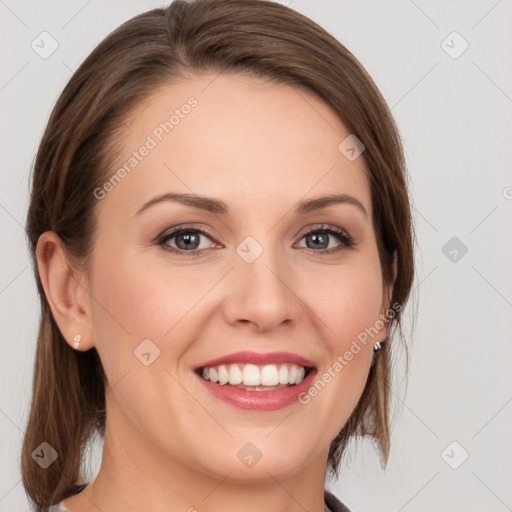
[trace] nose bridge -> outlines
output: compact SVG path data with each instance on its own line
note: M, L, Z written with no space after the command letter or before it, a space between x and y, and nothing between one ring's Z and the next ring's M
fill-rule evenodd
M291 270L280 245L272 240L272 233L263 233L257 235L261 243L253 236L246 237L236 248L236 253L234 257L234 268L231 276L233 287L229 292L227 312L230 322L247 321L255 323L262 329L269 329L287 321L296 321L300 312L299 300L293 291L293 283L291 283Z

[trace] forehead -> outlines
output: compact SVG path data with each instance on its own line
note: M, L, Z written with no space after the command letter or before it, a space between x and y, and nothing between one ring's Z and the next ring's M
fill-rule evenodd
M217 197L236 209L292 205L302 199L328 193L344 193L356 196L370 214L371 208L366 166L362 157L350 162L337 147L351 134L334 111L313 93L300 88L245 76L221 75L194 76L176 81L157 89L133 110L120 131L118 143L121 149L114 167L110 169L107 179L120 169L124 170L102 202L101 208L121 210L127 214L155 195L171 191Z

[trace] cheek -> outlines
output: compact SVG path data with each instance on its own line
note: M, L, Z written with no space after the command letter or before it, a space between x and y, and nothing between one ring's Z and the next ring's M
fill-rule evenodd
M93 325L95 341L100 355L106 357L105 366L111 361L114 366L122 366L133 363L133 351L146 339L150 339L169 360L177 359L185 348L185 340L194 338L198 323L192 322L194 309L219 277L213 272L194 272L185 267L165 265L165 260L155 263L148 264L149 257L143 253L131 255L128 250L115 256L107 245L102 252L111 256L97 256L91 291L93 298Z
M350 346L353 340L365 338L365 331L368 337L367 344L371 342L371 328L378 321L382 300L382 283L379 262L372 259L335 269L323 269L315 274L314 287L310 287L309 298L309 304L323 323L331 353L338 354L345 352Z
M360 397L365 386L373 354L374 339L380 339L375 326L380 327L379 319L382 297L382 281L378 260L361 258L358 263L338 268L334 273L332 269L316 275L314 288L310 295L310 307L314 310L325 335L324 342L329 355L316 377L317 388L312 395L323 395L315 404L319 407L322 402L331 404L339 419L335 425L343 424L348 418ZM343 395L343 400L338 399Z
M115 252L116 243L104 243L102 250L96 253L91 294L94 298L93 305L93 324L95 340L99 351L115 353L118 363L122 351L131 357L135 349L145 339L150 339L170 356L178 357L185 347L181 346L180 339L187 339L187 332L192 339L197 333L197 323L192 321L196 312L204 308L194 309L218 280L218 273L203 268L191 271L192 267L165 265L165 259L148 264L149 258L144 253L134 254L127 250ZM298 270L295 291L299 297L313 313L310 320L317 323L331 356L335 358L349 349L351 342L375 324L379 314L382 296L380 268L377 257L354 253L346 265L316 265Z
M312 312L310 318L316 323L317 332L322 334L319 343L325 355L322 359L322 363L309 388L299 399L304 408L304 424L313 430L321 423L328 432L322 432L323 439L334 439L353 412L362 394L366 384L373 354L373 345L371 335L367 333L379 318L382 295L382 283L379 263L368 250L367 254L358 253L346 259L346 264L335 266L317 266L314 272L306 272L310 277L308 287L305 280L300 282L302 292L301 297Z

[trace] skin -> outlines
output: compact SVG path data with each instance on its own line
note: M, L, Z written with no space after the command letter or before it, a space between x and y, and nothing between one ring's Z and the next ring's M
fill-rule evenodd
M191 368L207 360L243 350L262 352L290 351L313 360L321 376L366 328L372 326L389 307L383 282L373 227L370 190L363 157L349 162L337 147L350 133L329 106L309 92L238 75L204 76L178 81L157 90L127 120L120 134L123 150L117 158L120 167L156 127L193 95L199 104L110 192L97 205L98 229L88 271L73 270L55 233L43 233L38 244L39 270L54 317L70 346L76 333L83 335L79 350L97 349L107 375L107 426L100 474L84 491L61 502L72 512L152 510L245 511L322 511L329 444L348 419L364 389L373 355L373 342L386 338L386 324L307 406L297 403L277 411L244 411L221 401L206 391ZM200 238L201 255L174 254L155 242L157 236L175 226L190 223L207 233ZM220 199L230 207L229 215L214 214L167 200L136 214L143 204L163 192L191 193ZM335 193L346 193L360 200L368 215L351 204L337 204L299 216L291 211L298 201ZM329 247L342 250L321 257L306 233L322 224L344 229L357 244L347 249L335 235L329 235ZM160 356L146 367L133 353L143 339L150 339L160 349ZM247 263L235 249L249 235L264 249L254 263ZM236 456L247 442L254 443L263 457L249 469ZM176 237L166 244L178 248Z

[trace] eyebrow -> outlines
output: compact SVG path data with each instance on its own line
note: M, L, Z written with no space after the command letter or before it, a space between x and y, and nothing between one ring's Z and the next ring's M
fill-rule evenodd
M229 209L228 205L220 200L192 194L174 193L166 193L155 197L146 203L137 211L136 215L139 215L150 207L159 203L168 201L177 202L195 208L207 211L216 214L229 215ZM293 209L294 214L302 215L328 207L335 204L346 204L355 206L368 218L367 211L361 202L355 197L345 194L334 194L298 202Z

